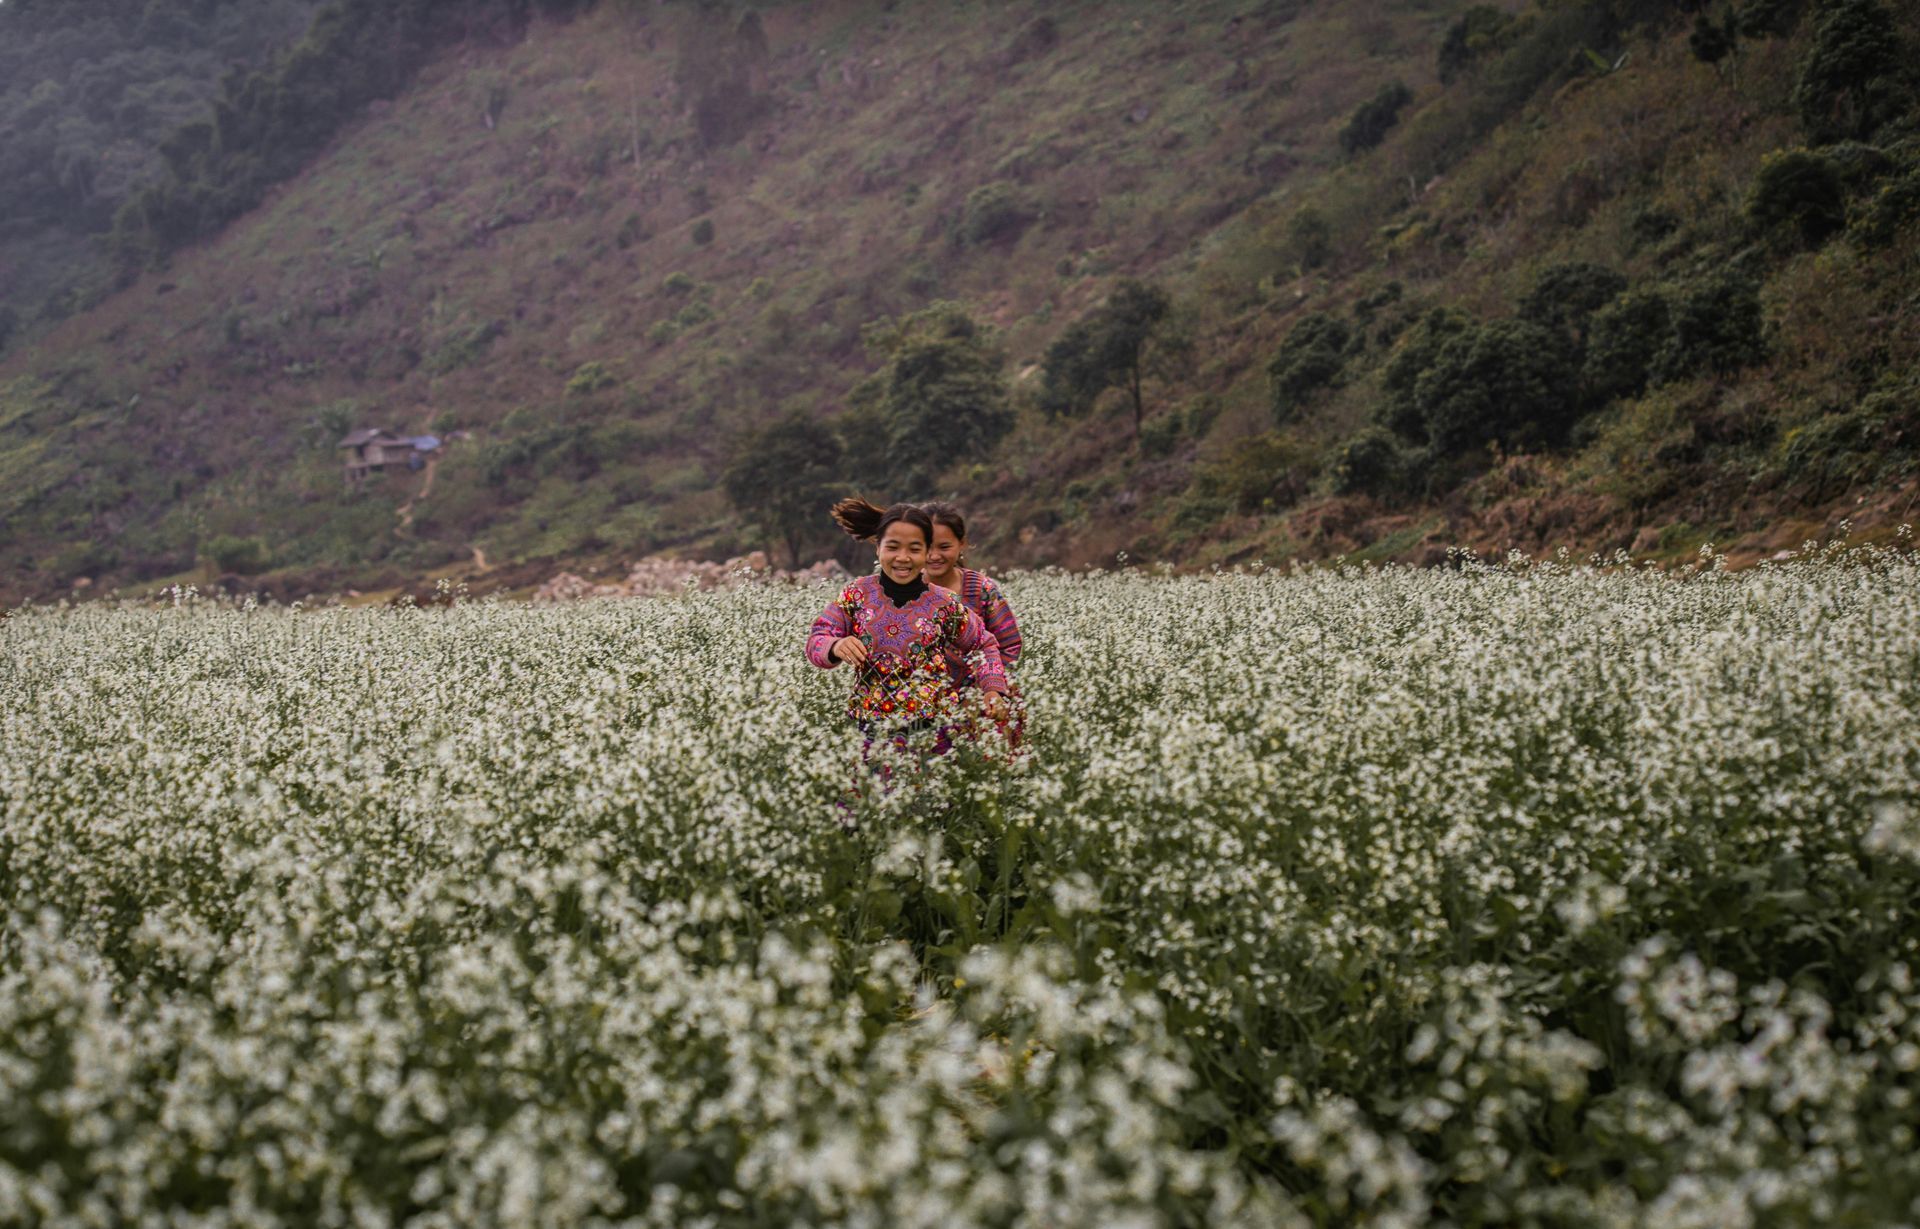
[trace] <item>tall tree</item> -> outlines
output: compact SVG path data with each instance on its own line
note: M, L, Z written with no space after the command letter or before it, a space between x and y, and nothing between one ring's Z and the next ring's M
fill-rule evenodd
M860 433L846 443L861 477L919 495L930 494L939 474L960 462L984 458L1012 426L1014 417L1003 372L1005 357L988 330L956 303L939 302L908 316L874 322L863 333L863 342L882 366L850 391L848 423Z
M1809 135L1820 142L1869 139L1882 126L1908 113L1914 102L1913 79L1900 35L1889 12L1875 0L1835 0L1821 9L1812 44L1802 62L1791 98Z
M723 476L723 489L742 517L759 528L770 542L783 543L793 568L802 567L805 544L820 533L840 475L841 447L833 432L804 411L794 411L741 439Z
M1048 349L1043 360L1042 408L1052 415L1084 413L1110 387L1127 391L1133 410L1135 440L1137 445L1144 417L1143 380L1149 346L1162 336L1171 310L1171 301L1164 289L1149 283L1130 279L1121 282L1102 305L1068 328Z

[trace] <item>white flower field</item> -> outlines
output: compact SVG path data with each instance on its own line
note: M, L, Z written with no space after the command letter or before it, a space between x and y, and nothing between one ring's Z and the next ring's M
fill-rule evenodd
M1091 1227L1459 1224L1681 1226L1920 1223L1920 559L1897 550L1829 549L1743 572L1512 562L1423 571L1344 568L1203 576L1026 574L1005 579L1029 647L1016 676L1031 709L1025 754L974 744L876 782L843 713L847 679L802 660L805 630L830 590L759 585L677 599L369 610L110 605L11 613L0 639L0 1224L113 1225Z

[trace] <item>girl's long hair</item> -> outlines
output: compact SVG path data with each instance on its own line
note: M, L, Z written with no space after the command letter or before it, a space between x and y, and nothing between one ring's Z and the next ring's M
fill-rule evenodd
M864 499L849 497L836 502L830 510L834 520L849 536L862 541L877 540L891 524L902 522L919 527L929 544L932 537L932 521L923 509L913 504L897 503L884 509Z
M958 507L951 503L940 501L924 503L920 505L934 524L948 528L959 542L964 543L967 535L965 518Z

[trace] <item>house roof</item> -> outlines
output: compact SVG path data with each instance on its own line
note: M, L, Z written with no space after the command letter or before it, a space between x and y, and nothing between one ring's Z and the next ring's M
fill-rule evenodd
M419 451L431 451L440 447L441 443L438 437L430 434L424 434L412 438L411 443L414 448Z
M343 448L358 447L383 438L398 441L398 438L384 428L360 428L351 432L340 440L338 447Z

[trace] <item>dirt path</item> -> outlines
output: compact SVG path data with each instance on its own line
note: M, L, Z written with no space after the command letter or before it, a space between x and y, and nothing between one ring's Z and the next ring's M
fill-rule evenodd
M397 530L403 532L411 527L415 505L430 494L433 486L438 462L437 458L429 458L424 465L424 480L419 491L398 509L398 521Z

